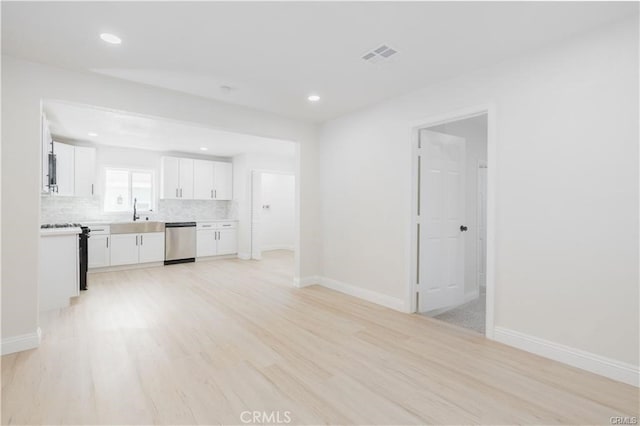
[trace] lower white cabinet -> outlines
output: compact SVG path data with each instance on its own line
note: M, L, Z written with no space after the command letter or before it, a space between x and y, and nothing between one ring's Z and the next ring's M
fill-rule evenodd
M213 229L203 229L197 231L197 248L196 252L197 257L213 256L217 254L217 231Z
M88 268L93 268L106 267L110 265L110 235L95 235L91 234L88 240Z
M164 261L165 249L165 232L154 232L152 233L142 233L99 235L90 235L89 242L88 268L96 268L110 266L129 265L141 263L160 262Z
M235 222L222 222L218 223L199 223L197 233L197 257L203 257L221 255L233 254L237 253L237 231Z
M111 266L134 264L139 263L139 249L138 242L140 234L113 234L111 237Z
M165 253L165 232L155 232L153 233L146 233L140 234L139 249L139 263L156 262L164 261Z
M237 229L218 229L217 250L218 255L232 254L237 253Z
M79 260L78 233L60 233L55 231L41 232L40 245L40 261L38 265L39 273L38 298L40 311L62 308L69 306L71 297L79 296Z

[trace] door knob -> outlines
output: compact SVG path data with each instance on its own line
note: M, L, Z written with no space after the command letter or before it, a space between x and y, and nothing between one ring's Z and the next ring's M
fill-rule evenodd
M462 232L466 232L468 229L468 227L463 225L460 226L460 231Z

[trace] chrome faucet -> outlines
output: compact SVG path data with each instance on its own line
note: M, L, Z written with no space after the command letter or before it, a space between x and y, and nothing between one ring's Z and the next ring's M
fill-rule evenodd
M136 206L137 202L137 198L134 198L133 207L133 220L134 222L139 219L140 219L140 216L137 215L137 211Z

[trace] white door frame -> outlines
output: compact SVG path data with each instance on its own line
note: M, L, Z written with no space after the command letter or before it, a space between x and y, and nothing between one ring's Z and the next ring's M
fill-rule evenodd
M478 231L475 243L476 269L475 273L476 279L476 289L479 295L481 286L481 276L479 268L481 248L480 239L480 235L482 211L479 202L476 202L478 208L476 212L476 227ZM479 159L477 162L475 171L476 175L476 198L478 201L481 190L484 192L486 198L487 189L486 188L487 179L486 178L484 184L481 188L481 180L480 178L482 170L488 170L487 162ZM486 210L484 213L484 217L486 220ZM486 238L485 240L485 251L486 254ZM485 207L487 207L486 202L485 198ZM486 270L485 272L485 278L486 276Z
M418 170L417 159L417 151L420 129L431 127L480 115L486 114L488 123L487 148L487 203L486 278L486 338L494 339L495 250L496 188L497 165L496 146L496 127L495 106L491 104L483 104L449 112L430 116L411 123L410 148L412 166L410 175L411 203L409 227L408 231L410 246L409 275L410 279L407 288L406 305L412 313L417 312L416 296L417 292L417 228L416 213L418 204L417 187Z
M263 174L277 174L293 176L294 180L294 191L297 195L297 190L298 184L295 173L291 171L284 171L264 169L251 169L251 210L250 233L251 248L250 246L251 259L257 260L261 260L262 256L262 250L256 240L260 225L260 221L256 214L257 209L261 207L261 183ZM298 240L299 228L296 226L294 240Z

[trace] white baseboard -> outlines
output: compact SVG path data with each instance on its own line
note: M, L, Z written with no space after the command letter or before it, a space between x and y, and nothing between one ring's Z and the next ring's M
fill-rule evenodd
M299 288L301 288L313 285L320 284L321 278L322 277L314 276L307 276L309 277L298 278L294 278L294 285Z
M261 247L261 251L281 250L286 250L293 251L294 247L290 245L271 245L269 246L263 246Z
M164 262L150 262L148 263L121 265L111 266L95 268L88 269L88 274L106 272L113 272L131 270L151 268L162 266L164 266Z
M201 262L213 261L217 260L228 259L235 259L239 257L237 254L229 254L227 255L218 255L212 256L198 257L195 259L196 263Z
M523 350L597 374L638 387L640 383L640 368L636 366L616 360L532 336L509 329L496 326L494 330L494 340Z
M32 349L39 347L41 340L41 329L37 327L37 330L32 333L2 339L1 344L1 354L4 355L22 351Z
M251 254L249 253L238 253L237 257L242 260L250 260L251 258Z
M349 295L402 312L409 312L403 299L393 297L369 290L365 289L349 284L325 277L318 277L320 282L318 283L322 286Z

